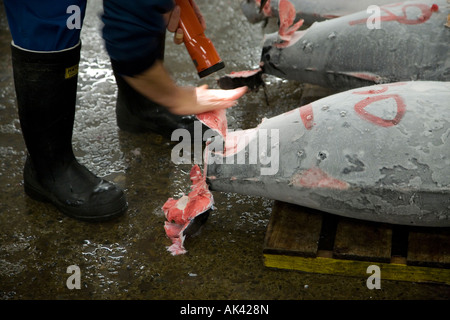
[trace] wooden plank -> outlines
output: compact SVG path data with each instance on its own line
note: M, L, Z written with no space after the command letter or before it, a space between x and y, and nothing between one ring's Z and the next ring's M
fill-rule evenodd
M314 258L297 256L268 254L264 254L265 266L271 268L295 270L310 273L330 274L334 275L351 276L367 278L371 275L367 272L367 268L371 265L376 265L380 267L380 276L382 280L388 280L405 281L450 284L450 269L446 269L415 266L409 266L390 263L383 263L367 261L348 260L331 258L326 258L318 257Z
M407 263L411 265L428 266L446 268L450 268L450 228L424 228L422 229L417 229L410 232L409 237L409 242L407 259Z
M338 217L335 215L324 213L322 215L322 223L319 240L318 246L317 257L333 258L333 252L335 240L338 221Z
M263 253L266 267L295 270L306 272L351 276L368 277L367 268L371 265L378 265L381 270L381 279L404 281L442 283L450 285L450 228L425 228L391 225L346 218L298 206L276 201L274 206L266 235Z
M408 248L409 227L401 225L392 225L392 234L391 257L391 263L402 264L406 265L408 260L406 260Z
M384 224L374 223L352 219L341 218L337 226L333 257L343 259L354 259L367 261L388 262L391 260L391 246L392 230L390 226Z
M275 201L265 240L264 253L288 253L305 256L316 256L322 221L321 213L311 210L307 210L301 207L283 202Z

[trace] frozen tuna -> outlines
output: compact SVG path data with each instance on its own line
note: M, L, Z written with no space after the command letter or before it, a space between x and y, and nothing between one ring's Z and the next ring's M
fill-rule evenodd
M212 190L260 196L296 204L335 214L365 220L406 225L450 227L450 90L450 82L413 81L386 84L354 89L327 97L275 117L263 121L258 127L242 131L227 132L223 150L219 150L220 143L210 143L206 150L207 180Z
M450 81L450 36L449 29L445 27L449 8L446 0L428 1L424 0L397 3L380 7L379 25L373 24L373 16L366 10L334 19L315 23L308 29L292 33L288 39L279 32L266 36L261 58L263 72L282 78L343 90L375 84L416 80Z
M380 6L396 2L392 0L361 0L357 1L343 0L289 0L295 9L295 19L298 20L303 19L308 26L315 22L339 17L367 9L370 5L376 5ZM255 23L267 18L278 18L280 13L279 5L281 0L267 0L261 9L261 0L244 0L241 5L241 8L244 14L250 23Z

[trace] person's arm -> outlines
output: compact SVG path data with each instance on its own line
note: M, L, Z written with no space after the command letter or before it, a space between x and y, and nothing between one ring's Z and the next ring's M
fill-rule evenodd
M242 96L247 91L246 87L230 90L209 89L205 86L197 87L185 87L177 86L170 76L160 60L157 60L151 67L139 75L131 76L125 76L124 79L136 90L151 100L168 108L171 113L181 115L186 115L197 114L218 109L230 108L236 104L236 100Z
M135 0L125 3L121 0L104 0L104 8L103 21L105 25L103 29L103 37L114 68L134 89L150 99L168 108L171 113L183 115L197 114L218 109L228 108L235 105L237 99L246 92L247 87L231 90L208 89L204 86L200 87L180 87L173 80L163 65L160 55L162 48L161 43L167 26L178 33L179 8L173 11L172 2L163 0L157 1Z

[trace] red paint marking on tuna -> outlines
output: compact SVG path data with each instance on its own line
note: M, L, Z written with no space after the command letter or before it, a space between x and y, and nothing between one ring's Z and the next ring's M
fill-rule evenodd
M367 91L357 92L353 92L353 94L359 94L363 95L370 94L378 94L386 92L388 89L388 87L386 86L380 86L383 88L379 90L372 90L372 89Z
M306 170L296 174L292 178L291 183L293 186L311 188L319 188L336 189L343 190L349 188L349 184L346 182L332 177L325 172L319 168L313 166L313 168Z
M304 125L307 130L311 130L314 124L314 118L313 113L312 104L308 104L299 108L300 116Z
M411 25L424 23L431 18L432 12L438 11L438 6L434 4L430 7L429 5L417 3L418 4L409 4L403 5L404 4L402 3L394 4L387 6L383 6L379 8L387 14L380 17L380 21L397 21L398 23ZM416 19L408 19L406 12L407 8L414 8L414 7L419 9L422 13L418 15L415 15ZM395 15L394 13L387 9L387 7L397 7L403 4L402 11L403 15ZM349 22L349 25L366 24L367 20L366 18L364 19L354 20Z
M404 101L399 95L395 94L390 94L388 95L383 95L368 97L361 101L355 104L354 108L358 115L364 119L376 125L383 127L388 127L396 125L400 122L404 115L406 111L406 107ZM365 109L366 107L374 102L393 98L395 100L397 107L397 111L396 116L392 119L384 119L369 113Z
M163 206L162 208L167 220L165 223L164 227L166 234L172 241L172 245L168 247L168 251L175 255L183 254L187 252L184 247L184 237L183 232L188 226L192 219L212 208L214 202L212 193L209 190L206 181L206 174L202 175L201 171L198 165L195 165L191 170L190 175L190 179L192 183L191 190L188 195L184 195L178 199L169 198Z

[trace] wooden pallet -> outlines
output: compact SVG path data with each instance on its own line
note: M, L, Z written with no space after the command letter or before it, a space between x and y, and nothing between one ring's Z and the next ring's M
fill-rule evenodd
M342 217L282 202L275 201L265 239L263 254L265 259L265 266L274 268L289 269L307 272L362 277L366 278L370 276L367 269L371 265L379 266L382 279L403 281L430 282L450 284L450 228L434 228L410 227L363 221Z

